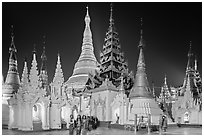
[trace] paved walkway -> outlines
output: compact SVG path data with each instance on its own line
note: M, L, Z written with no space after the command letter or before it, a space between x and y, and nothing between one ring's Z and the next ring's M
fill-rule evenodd
M67 135L69 134L69 130L60 130L42 131L28 131L26 132L15 130L2 129L2 135ZM167 132L161 134L164 135L202 135L202 128L185 128L171 127L167 129ZM130 131L117 129L112 129L100 127L95 130L93 130L90 132L88 132L88 135L135 135L134 131ZM142 135L148 135L147 130L143 129L145 130L139 131L135 134ZM151 135L157 135L160 133L158 132L151 132L150 136Z
M167 132L162 132L161 134L164 135L202 135L202 128L184 128L172 127L168 129L167 128ZM113 129L103 128L102 127L95 130L94 130L87 134L94 135L135 135L135 132L133 131L121 130L117 129ZM142 130L136 132L137 135L148 135L147 131L145 128L144 130L140 131ZM158 131L156 132L151 132L150 135L156 135L160 134Z

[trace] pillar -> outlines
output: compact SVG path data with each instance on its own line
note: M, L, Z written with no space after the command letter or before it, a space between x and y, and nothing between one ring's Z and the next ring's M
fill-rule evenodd
M25 113L25 121L24 130L29 131L33 130L32 115L32 109L31 111L32 107L29 102L26 102L25 105L25 109L24 107Z
M2 125L4 126L8 126L9 124L9 116L10 114L9 113L10 109L8 104L8 100L12 97L8 95L6 95L3 93L2 95ZM3 90L8 90L3 88L5 87L2 87L2 92L3 92L5 91Z
M135 114L135 119L134 123L135 127L135 135L137 131L137 114Z
M61 129L61 120L60 109L58 108L58 104L52 104L51 106L50 121L50 127L53 129Z
M22 124L22 111L21 107L22 107L19 99L17 103L18 113L17 111L18 115L18 120L17 125L19 130L21 130Z
M18 122L18 111L17 104L15 104L14 106L13 104L13 109L14 119L13 128L17 128L18 124L17 126Z
M47 114L46 112L46 116L47 120L46 118L47 125L46 123L47 129L50 129L50 104L49 104L45 106L48 108L46 110Z
M42 108L41 112L42 110L42 129L44 130L48 130L49 129L48 120L48 115L47 117L48 113L47 115L48 111L47 113L48 109L47 104L43 103Z
M23 130L24 131L26 127L26 117L25 112L26 114L25 109L25 104L23 103L21 103L22 105L21 109L22 107L21 112L22 110L22 115L21 119L22 117L22 121L21 130Z
M12 129L13 127L14 119L14 115L13 112L14 114L13 108L14 107L10 105L9 108L9 118L8 129Z
M148 134L150 134L151 130L151 116L152 115L148 114Z

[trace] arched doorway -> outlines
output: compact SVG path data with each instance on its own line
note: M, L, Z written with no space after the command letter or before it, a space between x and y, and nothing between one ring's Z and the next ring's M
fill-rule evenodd
M34 104L32 108L32 112L33 126L33 130L41 130L42 128L42 126L43 122L42 124L43 120L43 108L44 108L42 104L41 103L38 103Z

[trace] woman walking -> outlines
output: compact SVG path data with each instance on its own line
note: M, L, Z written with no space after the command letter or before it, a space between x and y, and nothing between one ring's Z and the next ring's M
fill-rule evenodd
M82 117L82 128L81 133L82 135L86 135L88 130L88 120L84 114Z
M166 132L167 126L167 116L164 115L163 118L163 131Z
M76 135L80 135L81 134L81 130L82 124L81 115L78 115L76 121Z
M75 123L74 125L75 121L74 123L74 118L72 114L70 116L69 129L69 135L73 135L74 129Z

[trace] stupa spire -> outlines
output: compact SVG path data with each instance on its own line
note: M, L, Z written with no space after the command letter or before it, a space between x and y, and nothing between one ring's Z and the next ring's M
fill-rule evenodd
M47 88L48 84L48 79L47 68L47 64L46 66L47 62L47 58L45 52L45 34L43 37L44 41L43 42L43 51L41 57L41 66L39 78L40 83L40 87L45 88Z
M37 65L36 54L35 43L34 45L34 49L32 53L33 53L33 58L31 66L29 78L31 84L32 82L31 86L34 88L32 89L37 89L38 85L39 85L39 81L38 70Z
M42 62L41 65L41 71L45 70L46 72L47 68L46 64L47 58L45 52L45 46L43 46L43 51L41 57Z
M111 2L110 7L111 7L110 12L110 17L109 22L110 20L110 26L113 26L114 25L113 12L113 4Z
M143 25L143 19L141 17L141 24L140 37L140 41L138 47L143 47L144 48L143 35L143 27L142 29Z
M24 66L24 67L21 79L21 84L26 85L24 84L28 84L29 80L28 78L28 74L27 61L25 57Z
M55 73L53 80L53 83L60 84L62 84L64 81L63 71L62 71L60 58L60 54L58 53L57 59L57 63Z
M83 37L83 44L82 49L83 47L83 46L87 45L91 45L92 46L93 45L92 40L92 33L90 29L90 24L91 20L89 15L88 6L85 8L87 9L85 19L84 18L85 22L85 25L86 23L84 32Z
M9 57L9 68L5 82L5 83L9 84L13 84L18 85L20 84L20 80L17 66L18 65L17 62L17 57L16 55L17 51L14 43L14 39L13 24L11 27L11 45L9 49L10 56Z
M71 88L73 84L78 88L84 87L88 79L88 77L89 73L93 75L95 75L96 70L98 70L98 66L97 68L98 63L94 54L94 49L92 41L92 35L90 27L90 24L91 20L89 14L89 9L90 8L86 7L86 13L84 21L85 21L85 27L83 35L83 40L81 49L81 53L79 58L75 65L72 76L69 78L67 82L66 81L67 86Z
M138 67L145 69L145 63L143 50L144 46L143 37L142 22L142 17L141 20L141 26L140 37L140 41L138 47L140 51L138 62L137 67L140 68Z
M192 42L190 41L188 55L188 61L186 71L187 72L191 71L193 68L193 63L192 56L193 58L192 47Z
M137 67L137 70L135 79L134 84L129 96L132 100L132 98L140 97L153 98L153 96L150 91L149 85L146 72L145 71L145 63L143 49L144 45L142 41L143 41L142 35L139 43L139 47L138 45L140 51L139 56ZM142 32L141 35L143 34Z

